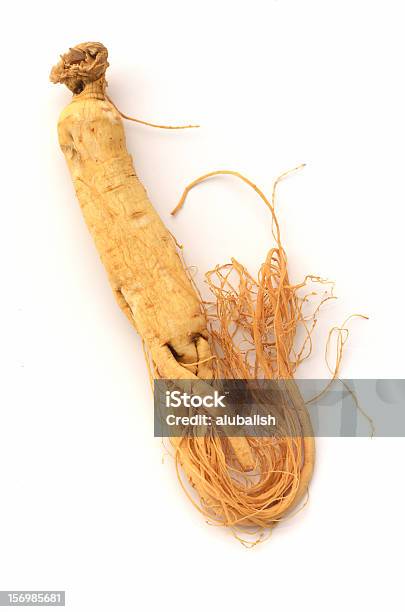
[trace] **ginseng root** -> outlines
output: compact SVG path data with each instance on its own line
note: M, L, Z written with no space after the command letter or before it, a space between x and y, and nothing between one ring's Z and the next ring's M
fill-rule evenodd
M259 530L258 542L267 529L286 516L306 492L314 466L314 442L308 414L292 377L310 340L311 329L302 311L303 301L297 294L307 284L291 285L288 279L286 258L281 242L273 201L269 202L258 188L242 176L228 171L222 173L235 174L253 187L268 206L272 216L276 245L269 253L256 281L237 261L217 268L206 276L215 298L212 304L203 304L181 260L175 241L158 216L136 174L131 157L127 151L121 114L106 94L107 49L100 43L88 42L71 48L51 71L51 82L64 84L73 92L73 99L60 115L58 126L59 142L66 159L85 221L93 237L118 304L142 338L155 378L190 379L197 385L212 378L285 378L285 394L288 406L285 433L280 438L221 437L213 427L203 435L173 439L177 466L194 488L197 498L190 493L187 482L180 480L193 502L212 522L240 530ZM293 357L293 342L298 324L305 327L307 335L302 351ZM242 332L250 348L243 350L235 340L235 329ZM188 189L202 180L217 173L211 173L194 182Z

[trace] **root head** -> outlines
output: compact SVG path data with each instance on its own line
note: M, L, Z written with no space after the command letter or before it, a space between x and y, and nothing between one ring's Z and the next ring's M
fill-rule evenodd
M108 55L108 51L101 43L95 42L86 42L69 49L69 51L61 56L61 60L52 69L50 75L51 82L56 83L63 83L75 94L81 93L86 85L103 78L106 71L109 65L107 59Z

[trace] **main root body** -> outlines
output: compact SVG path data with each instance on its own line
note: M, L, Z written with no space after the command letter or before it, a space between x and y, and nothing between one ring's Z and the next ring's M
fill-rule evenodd
M173 440L177 467L182 484L195 505L213 522L237 530L260 530L255 542L264 536L265 531L287 515L304 498L314 466L314 442L308 414L293 379L296 369L311 349L311 333L316 320L304 314L303 307L307 300L305 285L321 279L309 277L299 285L290 284L287 271L287 258L281 243L279 227L274 209L275 185L271 202L249 179L230 171L215 172L200 178L187 188L177 210L183 203L190 188L213 175L224 174L236 175L255 190L268 207L272 218L274 246L269 252L256 280L237 260L216 268L206 276L214 297L213 303L203 303L179 256L175 241L158 216L135 172L131 157L127 152L121 114L106 95L107 50L99 43L84 43L70 50L52 70L51 81L65 83L73 93L73 100L61 114L58 127L60 144L66 158L85 220L93 236L118 303L143 339L155 378L190 379L197 385L212 378L277 379L284 381L283 404L278 407L283 425L282 435L273 438L221 437L214 428L209 428L203 436L185 436ZM294 345L298 325L306 331L303 344L298 351Z

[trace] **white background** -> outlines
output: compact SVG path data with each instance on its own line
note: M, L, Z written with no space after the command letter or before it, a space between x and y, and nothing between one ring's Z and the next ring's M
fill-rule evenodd
M138 172L160 214L185 248L187 260L202 272L234 255L256 270L269 246L269 216L258 198L234 178L217 179L195 189L178 218L168 216L186 183L208 170L227 168L244 172L269 194L275 176L303 161L308 167L282 184L277 207L293 280L311 272L335 279L339 301L326 307L316 338L316 350L301 375L326 376L323 353L327 330L354 311L370 315L370 321L354 320L341 375L348 377L404 377L403 264L405 186L404 178L404 17L402 1L294 0L235 2L86 2L60 2L8 3L3 7L1 41L2 126L1 253L2 269L1 302L0 589L66 589L68 609L76 611L121 611L156 608L175 610L284 610L399 609L404 544L403 439L320 440L309 505L296 517L276 530L268 543L247 551L224 530L207 526L181 492L169 457L162 465L163 447L152 435L152 403L140 342L117 307L78 207L56 135L57 116L71 98L67 89L48 83L49 68L68 47L87 40L101 40L110 49L109 94L123 111L155 122L200 122L202 129L175 133L126 124L127 140Z

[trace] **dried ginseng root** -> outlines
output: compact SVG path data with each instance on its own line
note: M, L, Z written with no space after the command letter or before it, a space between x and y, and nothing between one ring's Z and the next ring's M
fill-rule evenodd
M172 439L178 470L187 476L181 482L195 505L215 524L231 527L234 532L255 533L253 543L260 541L274 524L288 514L304 497L312 474L315 454L311 425L304 403L292 378L310 342L311 327L301 309L306 297L299 298L298 293L307 282L294 286L289 283L285 256L274 211L274 201L269 202L256 186L240 175L235 174L254 188L269 207L273 220L273 234L277 245L269 253L255 281L238 261L218 268L207 275L215 297L213 316L211 306L206 309L180 258L175 241L158 216L135 172L131 156L127 153L122 115L106 95L107 49L100 43L88 42L71 48L51 71L51 82L65 84L73 93L72 102L62 111L58 125L59 142L67 162L84 218L93 237L118 303L142 338L155 378L192 380L196 391L204 389L205 381L214 378L276 378L283 381L286 402L283 435L276 438L221 437L213 426L203 435ZM302 352L294 355L294 338L298 324L304 324L307 334ZM240 331L250 347L243 349L236 340L235 331Z

